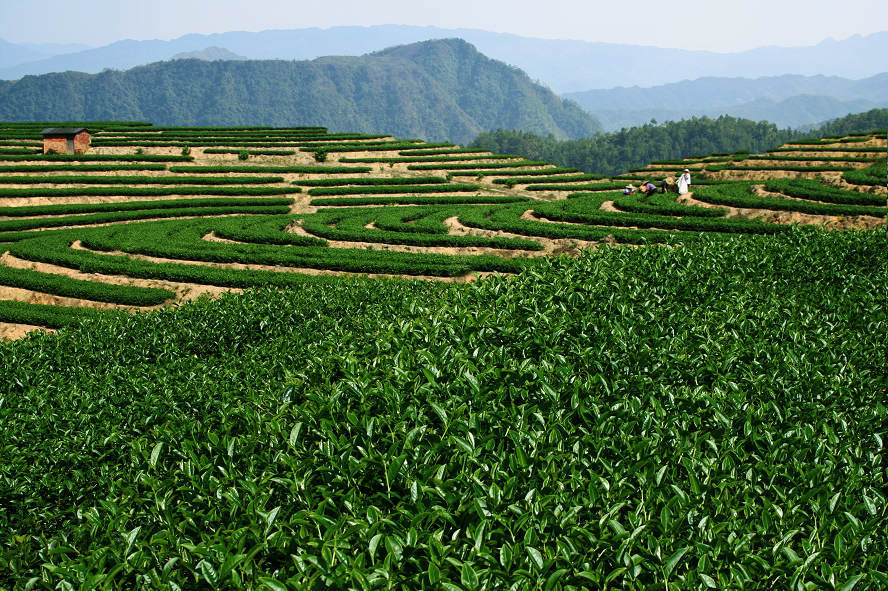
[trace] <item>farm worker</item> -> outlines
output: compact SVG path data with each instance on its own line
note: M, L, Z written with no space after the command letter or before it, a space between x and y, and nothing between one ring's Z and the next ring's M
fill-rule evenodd
M691 184L691 178L689 169L685 168L682 174L679 178L677 182L678 188L678 193L681 195L685 194L689 191L689 187Z
M625 195L630 195L634 193L635 193L635 188L630 184L631 185L626 185L622 194Z
M657 188L654 184L649 181L645 181L641 189L645 191L646 196L651 196L657 192Z

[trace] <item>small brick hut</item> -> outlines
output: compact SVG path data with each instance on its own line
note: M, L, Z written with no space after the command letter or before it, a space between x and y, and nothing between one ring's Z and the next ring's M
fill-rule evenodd
M91 135L86 128L62 127L46 128L40 133L43 137L43 153L46 154L53 152L61 154L85 154L90 148Z

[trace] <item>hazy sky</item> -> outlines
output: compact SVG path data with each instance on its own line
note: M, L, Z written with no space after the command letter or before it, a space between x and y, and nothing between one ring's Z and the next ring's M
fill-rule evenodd
M431 25L446 28L471 28L536 37L645 45L730 52L768 45L794 46L813 45L828 37L838 39L888 30L888 0L671 0L602 0L375 0L151 0L0 0L0 38L16 43L41 42L80 43L97 46L123 39L170 39L189 33L200 33L383 24Z

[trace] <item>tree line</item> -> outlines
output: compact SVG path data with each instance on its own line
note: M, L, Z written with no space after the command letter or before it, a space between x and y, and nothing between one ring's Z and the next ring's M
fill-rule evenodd
M760 153L795 139L818 138L830 135L866 132L888 128L888 109L874 109L865 113L852 115L829 122L813 130L805 131L778 128L775 124L764 121L757 122L725 115L716 118L702 117L661 124L652 121L645 125L580 139L561 141L551 135L543 136L531 132L500 129L479 134L469 147L480 148L500 153L518 154L532 160L543 160L560 166L577 168L589 173L616 174L660 160L669 160L701 155L745 151Z

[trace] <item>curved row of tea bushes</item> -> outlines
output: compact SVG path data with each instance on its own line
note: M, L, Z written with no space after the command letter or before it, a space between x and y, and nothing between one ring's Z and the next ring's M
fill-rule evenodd
M245 153L251 156L291 156L295 154L295 150L289 150L269 149L265 150L245 149L214 149L208 148L203 150L205 154L235 154L239 155Z
M346 212L338 211L332 212L327 210L303 217L302 228L312 234L330 240L430 247L480 247L515 250L541 250L542 246L531 240L500 237L493 238L447 234L442 222L444 218L460 214L463 208L441 210L437 208L401 208L406 210L395 213L396 223L393 222L389 214L387 223L383 221L384 228L366 228L368 224L373 223L379 226L378 218L382 215L378 209L363 210L351 209ZM403 231L408 224L402 222L405 217L415 218L420 216L426 218L434 215L439 230L432 233L419 232L412 228Z
M488 169L454 170L451 172L451 176L520 176L545 176L557 174L576 173L582 173L581 169L553 166L548 168L530 169L521 169L517 170L511 169L502 169L496 170ZM599 178L605 178L603 175Z
M524 160L519 157L512 155L508 155L484 154L486 155L464 156L422 156L373 158L355 157L343 157L338 160L342 163L371 163L384 164L415 163L465 163L473 161L502 160L518 160L524 162L524 165L533 165ZM495 168L502 165L500 163L486 164L479 163L465 164L463 168L483 166L487 168ZM439 166L439 168L450 168L447 166ZM407 167L412 170L412 165ZM550 163L542 163L547 165Z
M21 198L26 197L96 196L156 196L179 195L227 195L236 196L281 195L302 192L299 187L214 186L200 186L180 185L165 187L134 187L130 186L112 187L102 187L28 188L17 189L13 188L0 188L0 198L7 197Z
M383 184L364 187L360 186L321 187L309 189L307 194L314 196L376 194L417 193L473 192L482 189L476 184L460 184L446 183L413 185L412 184Z
M16 217L90 213L172 208L213 207L275 206L288 206L293 204L293 198L263 197L265 198L206 198L139 201L130 201L92 204L80 203L10 207L0 207L0 217Z
M11 241L11 237L3 233L46 228L52 228L103 224L152 219L197 216L208 217L221 215L250 214L254 215L287 214L290 210L290 206L248 205L233 205L201 206L189 206L174 208L146 208L133 211L127 210L112 211L103 213L88 213L79 215L17 219L11 220L0 220L0 241Z
M814 180L806 179L778 179L767 181L764 186L766 191L778 193L802 199L841 204L868 205L879 207L884 207L886 203L886 197L882 195L877 195L856 191L842 190L826 186Z
M760 221L735 218L689 216L676 218L671 215L657 215L638 213L620 213L601 210L600 205L608 198L593 194L575 196L571 199L534 205L534 214L551 220L600 226L628 226L640 228L654 228L669 231L766 234L778 233L788 230L788 226L784 226Z
M545 183L554 184L564 182L577 182L595 180L601 180L607 177L603 175L597 174L576 174L574 175L554 175L550 176L536 175L532 175L525 177L518 176L514 177L493 180L493 184L504 184L508 186L512 186L518 184Z
M510 156L504 156L503 159L512 159L512 162L487 163L460 163L458 162L451 164L444 163L449 159L438 159L439 164L411 164L407 166L408 170L470 170L483 171L491 169L499 169L518 168L532 166L551 166L549 163L541 161L535 161L520 159ZM492 157L484 159L494 159Z
M590 226L583 224L563 224L526 219L521 216L529 209L527 205L490 208L477 208L460 212L459 221L465 226L493 231L501 231L531 237L542 237L556 239L566 239L590 241L594 242L612 240L619 243L637 244L654 243L675 243L695 240L700 234L688 232L673 232L657 230L638 230L623 228L616 224L612 227ZM536 208L529 211L535 212Z
M0 285L24 289L47 294L123 305L142 306L156 306L176 296L171 290L110 284L97 281L76 279L60 275L27 269L13 268L0 265Z
M886 166L883 162L866 168L853 170L843 173L842 178L848 183L857 185L880 186L886 186L888 183L888 172L886 172Z
M873 162L873 156L866 157L848 156L835 156L831 155L825 156L787 156L772 154L765 155L754 155L749 157L748 160L779 161L786 161L790 162L795 161L803 162L808 161L847 162Z
M865 215L885 218L887 209L883 207L835 204L758 196L751 193L751 183L744 182L740 183L723 184L709 187L697 187L694 192L694 199L714 204L741 208L760 209L779 211L791 211L816 215Z
M886 148L860 147L814 147L792 146L782 146L767 151L768 154L777 153L796 152L794 151L837 153L886 153Z
M287 173L314 174L356 174L370 172L373 168L364 166L287 166L253 165L248 166L240 165L210 165L204 166L197 165L193 166L170 166L169 171L173 173Z
M168 167L164 164L154 164L146 163L144 164L112 164L108 165L76 164L29 165L0 165L0 173L33 173L56 172L65 172L75 174L86 172L107 172L130 171L142 171L146 170L157 171L163 171Z
M568 184L533 184L526 187L525 190L530 191L582 191L586 192L607 191L613 191L617 189L623 189L627 181L596 182L582 185ZM638 179L629 179L630 182L638 182Z
M55 329L76 325L87 319L96 318L102 313L98 310L89 308L36 304L9 300L0 300L0 322L30 325ZM0 575L1 580L4 575Z
M657 194L650 197L638 196L614 196L613 205L618 209L626 212L683 217L687 216L698 217L723 217L727 214L727 210L719 208L712 208L680 204L676 202L674 194Z
M106 161L135 162L193 162L193 156L186 156L147 154L136 154L132 155L116 154L42 154L31 156L0 156L0 161L7 161L22 162L26 161L45 162L101 162Z
M347 143L321 144L301 148L301 152L314 152L321 151L335 153L358 152L393 151L402 150L416 145L415 141L392 141L388 142ZM436 144L422 144L425 146L432 146Z
M306 187L335 187L348 185L387 186L429 184L443 184L448 181L443 177L418 177L371 177L349 178L335 178L309 179L293 181L294 184Z
M462 148L453 144L453 146L430 149L423 147L412 148L407 150L399 151L399 156L431 156L457 154L482 154L487 153L487 150L480 148Z
M18 242L9 246L11 253L20 258L69 266L81 256L79 251L69 249L64 241L64 236L76 236L86 248L104 251L114 251L187 261L270 265L274 266L301 267L357 273L375 273L411 275L458 276L474 271L518 272L527 263L520 259L505 259L491 255L459 256L356 249L336 249L308 246L281 247L267 244L228 243L208 242L201 238L214 231L217 220L200 218L195 220L179 220L167 222L149 222L136 225L122 225L55 233L44 240L37 238ZM235 223L231 217L226 223Z
M0 184L94 184L117 185L132 185L155 184L178 185L190 184L195 185L224 185L265 184L280 183L284 181L283 177L235 176L220 177L202 176L125 176L121 175L113 176L60 175L56 176L24 176L2 175L0 179Z
M436 204L441 205L454 204L505 204L530 201L529 198L517 195L475 195L471 196L459 195L419 195L382 196L354 197L313 198L310 203L314 206L357 206L380 205L429 205Z
M752 171L778 171L801 172L838 172L851 170L855 167L847 166L799 166L777 165L771 166L763 165L735 166L730 165L718 165L706 166L705 170L708 172L737 171L743 172Z

